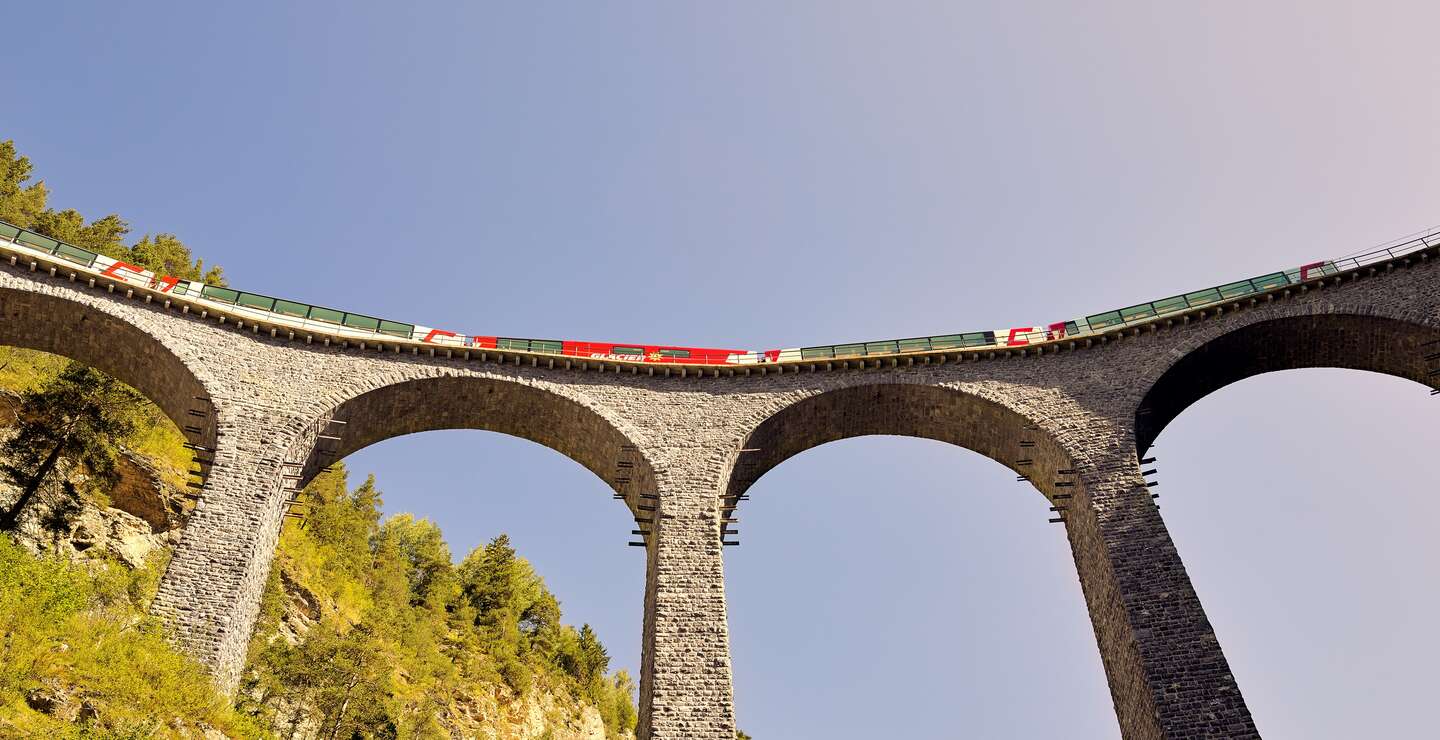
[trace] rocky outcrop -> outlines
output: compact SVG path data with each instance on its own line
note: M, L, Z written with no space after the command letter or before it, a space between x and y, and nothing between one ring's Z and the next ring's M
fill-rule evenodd
M475 685L458 689L436 720L454 739L477 740L607 740L606 728L596 708L572 698L562 689L538 684L520 696L503 684ZM321 596L307 588L289 573L284 561L277 563L284 597L283 610L273 638L297 645L317 622L328 607ZM303 716L296 718L296 707L289 707L278 715L276 725L285 729L285 736L303 740L314 740L320 736L318 723Z
M598 711L594 707L559 698L556 693L535 689L518 699L502 685L491 694L478 696L462 694L456 696L441 722L451 733L452 738L474 738L486 740L606 740L606 731Z
M171 531L181 526L189 512L189 498L165 482L160 472L150 460L141 455L123 449L116 466L118 475L116 482L107 489L106 494L110 507L130 514L143 520L156 532Z
M87 477L67 461L62 460L31 502L19 515L17 529L9 534L13 539L34 552L56 552L81 560L113 558L132 568L142 567L151 555L162 551L166 553L178 543L184 510L179 504L183 499L165 484L142 457L126 453L120 463L122 485L115 488L122 494L102 503L82 493L87 487ZM9 508L19 496L20 488L0 475L0 507Z

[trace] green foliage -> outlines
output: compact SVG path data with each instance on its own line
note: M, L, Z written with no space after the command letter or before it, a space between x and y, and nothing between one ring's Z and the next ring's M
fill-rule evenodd
M600 711L602 720L607 728L622 728L632 733L638 722L635 698L638 689L627 671L619 670L610 678L602 680L596 688L589 688L591 697Z
M189 248L173 234L145 235L128 247L124 241L131 231L128 222L115 213L88 222L81 213L73 209L55 210L47 207L48 191L43 182L26 185L32 174L32 164L28 158L18 154L12 140L0 141L0 219L123 261L188 280L202 280L209 285L224 285L223 269L216 267L206 269L202 261L194 257Z
M85 467L95 485L103 487L114 482L118 449L135 431L146 399L114 378L73 361L56 376L38 387L22 392L15 433L0 446L0 471L22 490L21 496L0 519L0 529L13 527L17 515L53 470L58 460L63 457ZM63 528L65 521L52 523L55 529Z
M0 448L6 460L3 469L19 486L29 481L51 449L60 448L63 456L85 465L102 484L111 482L108 477L113 475L117 445L122 444L136 431L140 407L147 402L138 393L111 377L81 364L71 362L56 376L21 395L16 434Z
M185 440L179 429L160 409L145 399L137 408L133 433L123 442L123 446L149 459L156 467L165 481L175 488L181 488L186 478L186 471L192 458L190 452L182 446ZM11 347L0 347L0 387L22 397L29 392L54 384L71 362L62 357L41 352Z
M32 165L28 158L18 155L12 140L0 141L0 220L28 227L44 209L48 196L48 191L43 182L25 185L32 173Z
M130 255L123 238L130 232L128 224L117 215L112 214L86 224L84 217L77 211L72 209L57 211L47 209L38 214L28 227L47 235L117 259L124 259Z
M33 389L58 375L68 362L65 358L47 353L11 347L0 347L0 386L17 394Z
M752 740L752 737L742 731L737 729L736 736L736 740Z
M224 697L215 692L202 668L171 647L156 622L144 614L162 563L132 572L115 564L97 564L95 572L61 557L36 557L0 534L0 633L6 636L0 643L0 736L109 737L180 737L200 734L201 722L235 737L261 737L265 734L252 720L233 711ZM25 697L52 687L64 687L69 701L94 706L97 718L76 725L33 710Z
M194 258L190 249L173 234L161 233L153 236L145 235L129 249L125 260L148 267L157 272L189 280L201 280L208 285L225 285L223 270L218 266L205 269L202 259Z
M562 626L559 602L504 535L476 548L457 567L437 525L402 513L380 523L381 496L372 479L348 490L343 465L320 474L305 491L311 505L304 529L288 524L282 535L275 571L263 601L261 624L252 643L241 708L284 727L317 723L324 736L346 737L364 727L363 736L425 737L447 734L441 724L460 696L494 695L493 685L503 683L517 696L539 688L566 693L597 708L612 737L635 728L634 683L624 672L607 675L609 657L593 629ZM296 645L279 637L280 587L285 580L308 597L314 622Z
M404 584L411 606L430 605L441 608L455 598L457 586L451 554L438 526L425 519L417 520L409 514L400 514L387 520L375 536L372 546L377 555L377 563L392 563L402 571ZM366 485L373 487L373 482L368 479Z
M273 649L263 655L273 673L268 688L272 697L281 692L288 701L305 705L311 711L294 713L290 718L292 732L310 716L318 716L320 733L323 737L395 736L398 729L391 700L393 669L383 642L376 640L372 629L361 625L347 634L320 628L293 649Z

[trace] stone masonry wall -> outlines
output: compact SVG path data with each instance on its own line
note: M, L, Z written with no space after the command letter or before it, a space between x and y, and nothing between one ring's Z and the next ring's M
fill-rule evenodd
M735 726L720 534L754 480L789 457L829 441L869 434L901 434L942 440L978 451L1030 479L1039 493L1035 502L1064 520L1123 734L1127 738L1255 737L1257 729L1141 474L1138 453L1183 409L1208 392L1259 372L1314 366L1356 367L1429 382L1425 343L1440 336L1440 264L1426 256L1085 339L1031 347L732 369L688 369L682 376L611 362L561 362L510 354L435 353L391 342L359 346L186 313L144 291L118 290L0 264L0 341L69 356L112 373L156 400L187 433L208 475L201 500L161 586L154 610L174 623L179 644L210 666L222 688L236 686L290 490L341 456L391 437L427 429L476 428L523 436L568 455L606 480L646 534L640 737L659 739L733 740Z

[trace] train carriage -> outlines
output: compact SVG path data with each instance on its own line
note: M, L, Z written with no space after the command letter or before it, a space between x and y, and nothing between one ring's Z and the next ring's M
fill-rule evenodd
M245 318L361 340L383 337L449 347L499 350L627 362L670 364L742 365L811 360L824 360L995 347L1014 347L1089 335L1116 327L1233 300L1335 274L1368 262L1427 247L1436 232L1340 261L1318 261L1281 271L1141 304L1059 322L945 335L756 351L749 350L470 335L302 303L161 274L1 221L0 236L12 256L49 262L52 270L71 269L146 289Z

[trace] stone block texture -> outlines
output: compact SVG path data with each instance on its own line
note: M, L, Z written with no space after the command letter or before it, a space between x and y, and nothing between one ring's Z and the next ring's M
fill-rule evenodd
M1124 738L1244 738L1259 734L1140 470L1139 458L1167 423L1192 403L1218 388L1258 373L1315 366L1356 368L1397 375L1428 385L1440 332L1440 265L1430 251L1299 286L1081 339L1021 347L735 368L670 368L501 353L449 351L387 340L376 344L308 336L171 305L161 295L0 264L0 342L64 355L111 373L148 395L186 432L206 477L199 503L161 585L153 610L172 623L178 643L208 666L223 689L236 687L280 529L286 496L331 462L389 437L425 430L471 428L512 434L554 448L605 479L632 513L646 541L640 737L655 740L733 740L735 729L721 534L752 483L785 459L826 442L874 433L939 439L980 452L1029 479L1037 490L1037 516L1053 505L1063 519Z

